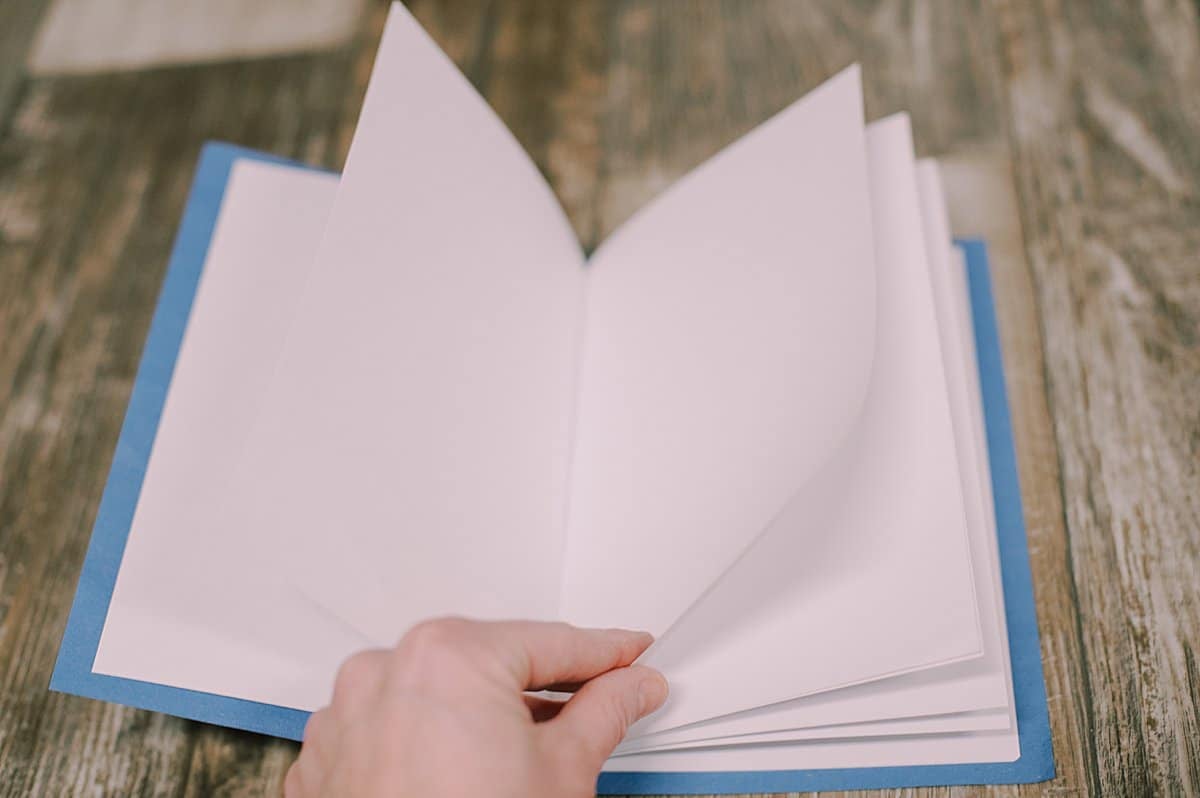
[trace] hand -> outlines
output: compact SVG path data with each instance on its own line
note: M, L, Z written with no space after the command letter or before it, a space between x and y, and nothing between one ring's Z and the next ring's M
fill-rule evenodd
M559 623L511 622L482 623L457 618L426 622L412 629L394 649L362 652L344 663L337 676L331 705L313 714L306 728L302 749L285 782L286 798L385 796L436 798L443 796L593 796L599 770L632 723L660 707L667 698L667 682L657 671L632 663L653 641L649 634L617 630L587 630ZM576 692L567 702L558 702L524 694L541 688Z

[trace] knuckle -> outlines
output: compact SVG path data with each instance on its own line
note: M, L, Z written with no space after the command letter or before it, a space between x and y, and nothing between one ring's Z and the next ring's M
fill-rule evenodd
M471 656L469 649L473 642L469 622L456 618L439 618L418 623L406 633L394 651L394 661L400 674L421 679L444 676L447 669L461 662L462 658Z
M415 625L405 634L400 643L401 648L424 650L439 650L452 649L464 639L466 622L460 618L446 617L427 620Z
M377 652L365 651L356 654L345 660L339 668L335 680L334 694L335 698L342 693L359 689L367 685L375 674L377 662Z
M362 698L376 688L380 680L382 669L381 654L377 651L365 651L354 655L344 661L338 670L334 682L331 706L334 712L340 715L353 710L360 705Z

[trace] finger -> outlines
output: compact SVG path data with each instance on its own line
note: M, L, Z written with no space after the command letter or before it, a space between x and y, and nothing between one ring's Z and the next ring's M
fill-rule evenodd
M387 654L384 650L375 649L360 652L346 659L340 666L335 679L330 709L342 720L351 717L372 700L383 677L387 660Z
M325 766L319 762L306 752L302 751L300 756L292 763L287 772L284 784L284 798L308 798L318 795L321 781Z
M326 765L331 761L330 736L334 731L331 727L333 720L330 708L326 707L311 714L304 729L300 761L311 761L322 766Z
M664 677L656 671L645 666L633 665L608 672L585 684L566 704L555 719L539 727L549 736L551 745L564 747L583 759L586 766L597 771L621 741L631 724L661 707L668 695L668 686Z
M642 632L614 629L582 629L563 623L529 622L496 622L481 625L503 653L516 688L523 690L537 690L559 685L583 683L605 672L631 664L653 641L652 635Z
M526 705L529 709L532 719L536 723L540 723L555 719L567 702L527 694L522 697Z
M301 782L300 761L296 760L292 764L286 773L283 792L284 798L304 798L305 793Z
M300 757L292 765L288 774L288 779L293 779L293 788L297 797L304 798L315 798L324 794L322 790L327 777L328 767L309 757Z

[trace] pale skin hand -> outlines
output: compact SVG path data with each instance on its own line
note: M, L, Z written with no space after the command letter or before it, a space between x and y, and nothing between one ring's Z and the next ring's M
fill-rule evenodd
M599 770L632 723L660 707L667 697L667 682L656 670L632 664L653 639L643 632L581 629L558 623L514 622L482 623L455 618L425 622L411 630L394 649L363 652L349 659L338 673L331 705L313 715L306 727L304 745L285 782L285 797L368 796L439 798L454 796L519 796L523 798L593 796ZM566 703L550 702L524 693L547 688L576 691Z

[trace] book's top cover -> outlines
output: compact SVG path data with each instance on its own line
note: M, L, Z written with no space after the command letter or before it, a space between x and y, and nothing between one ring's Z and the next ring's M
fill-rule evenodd
M285 159L222 143L210 143L204 147L147 339L50 686L54 690L299 741L309 713L299 710L94 673L92 668L166 396L233 162L240 158L288 164ZM842 790L937 785L1029 783L1052 778L1054 767L1031 576L1012 433L986 249L982 240L959 240L967 265L993 485L1021 755L1015 762L855 769L666 773L603 773L597 787L601 794L684 794Z

